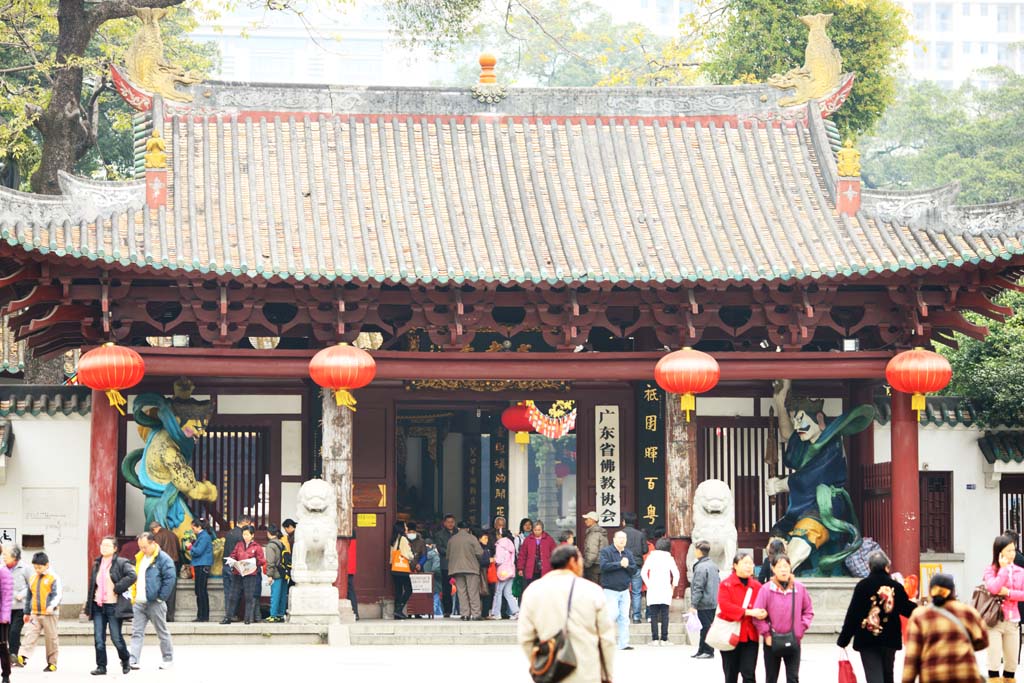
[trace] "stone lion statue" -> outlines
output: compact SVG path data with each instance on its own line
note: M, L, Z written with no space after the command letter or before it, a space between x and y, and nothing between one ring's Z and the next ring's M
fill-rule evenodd
M733 493L725 482L717 479L710 479L703 482L697 487L694 498L692 542L687 555L687 567L691 568L696 561L694 544L699 541L707 541L711 546L710 557L719 569L723 578L731 572L733 559L737 549L737 529L735 523L735 505Z
M296 584L332 584L337 580L338 560L336 543L337 533L337 514L335 493L331 485L321 479L312 479L302 484L298 494L295 535L292 553L292 576Z

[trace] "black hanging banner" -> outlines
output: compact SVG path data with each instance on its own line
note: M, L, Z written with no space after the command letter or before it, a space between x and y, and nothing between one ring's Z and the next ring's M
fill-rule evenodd
M500 516L506 518L506 529L509 524L507 511L508 499L508 431L500 425L492 436L491 443L491 464L490 471L491 485L492 517Z
M664 408L665 392L653 382L642 382L637 387L637 408L636 413L638 417L637 434L638 490L638 515L641 523L651 537L654 529L665 527L665 476L666 472L665 453Z
M473 527L478 527L480 523L480 491L481 477L480 444L479 437L474 438L470 435L466 435L463 442L464 452L464 519Z

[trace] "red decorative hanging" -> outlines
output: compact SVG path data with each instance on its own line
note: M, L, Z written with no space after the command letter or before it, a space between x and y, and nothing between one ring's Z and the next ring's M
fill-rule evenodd
M502 425L508 430L515 433L515 443L525 444L529 444L529 435L534 429L529 418L529 405L525 402L521 402L505 409L501 416Z
M355 411L356 401L351 391L368 385L375 378L376 366L373 358L369 353L359 348L342 342L334 346L323 349L312 358L309 365L309 373L314 382L320 386L334 391L337 404Z
M145 373L145 364L143 358L131 348L118 346L111 342L89 351L81 356L78 366L77 379L79 383L95 390L104 391L111 405L124 415L127 402L120 390L131 388L141 381Z
M900 353L891 359L886 367L886 379L894 390L912 394L912 408L918 413L918 420L926 405L925 394L942 390L948 385L952 377L952 368L947 359L941 355L932 351L919 347Z
M536 432L553 439L563 437L575 428L578 410L574 409L559 417L553 417L544 413L531 401L527 401L528 417L531 425Z
M655 379L658 385L667 392L681 394L681 406L686 415L686 420L690 421L690 413L695 410L695 394L706 392L718 384L720 376L720 369L716 360L708 354L688 347L670 353L660 359L655 368Z

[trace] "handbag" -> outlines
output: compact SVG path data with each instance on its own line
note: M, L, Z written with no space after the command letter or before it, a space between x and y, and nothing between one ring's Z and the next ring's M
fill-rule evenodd
M499 577L498 576L497 568L495 564L490 564L487 569L487 579L488 583L497 583Z
M733 651L738 644L742 625L742 618L738 621L729 621L722 618L718 613L715 617L704 640L709 646L720 651ZM752 589L748 587L741 609L747 610L752 596Z
M565 626L551 638L535 644L532 653L530 668L530 674L534 683L556 683L563 680L575 671L577 667L577 660L569 638L569 622L575 581L575 577L572 582L568 599Z
M796 596L796 586L794 578L793 583L792 597L791 628L789 632L781 633L772 633L772 642L770 648L773 655L780 656L792 651L796 647L797 643L795 632L796 604L795 600Z
M857 679L845 648L842 651L842 656L838 663L838 683L857 683Z
M988 628L993 628L1003 620L1002 605L1004 599L1000 596L991 595L984 583L982 583L974 588L972 595L971 604L977 611Z
M401 552L398 548L392 548L391 553L390 568L391 572L400 573L410 573L411 569L410 562Z

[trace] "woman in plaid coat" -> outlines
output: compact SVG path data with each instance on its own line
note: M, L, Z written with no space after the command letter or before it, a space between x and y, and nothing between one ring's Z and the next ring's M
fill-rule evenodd
M906 649L902 679L903 683L961 683L984 683L974 652L988 647L987 628L974 608L956 600L955 587L952 576L945 574L935 574L930 583L931 604L917 608L909 620L905 645Z

